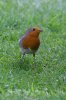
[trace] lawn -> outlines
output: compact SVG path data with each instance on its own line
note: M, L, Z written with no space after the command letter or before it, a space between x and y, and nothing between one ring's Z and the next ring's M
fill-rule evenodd
M0 0L0 100L66 100L66 0ZM37 53L36 54L36 67L33 63L33 56L31 55L26 55L24 61L22 62L19 46L18 41L19 39L25 32L29 27L35 27L33 26L37 26L44 30L43 31L40 35L40 39L41 43L40 47Z

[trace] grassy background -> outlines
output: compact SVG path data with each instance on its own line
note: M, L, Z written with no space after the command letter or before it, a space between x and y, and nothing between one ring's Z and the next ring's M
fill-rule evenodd
M0 100L66 100L66 0L0 0ZM24 62L22 64L21 57L18 42L19 39L29 27L33 27L34 26L38 26L42 28L43 29L43 33L40 34L41 45L36 55L36 61L37 65L36 68L33 64L33 59L32 55L27 55L25 58Z

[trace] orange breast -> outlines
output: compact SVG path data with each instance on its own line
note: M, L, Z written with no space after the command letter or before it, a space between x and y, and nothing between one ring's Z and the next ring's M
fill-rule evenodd
M39 48L40 42L39 38L35 37L27 36L28 37L24 37L22 41L22 45L24 49L25 49L29 48L33 50L37 50Z

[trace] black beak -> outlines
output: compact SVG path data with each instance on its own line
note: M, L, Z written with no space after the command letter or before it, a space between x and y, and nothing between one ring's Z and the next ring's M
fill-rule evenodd
M43 32L43 30L40 30L40 32Z

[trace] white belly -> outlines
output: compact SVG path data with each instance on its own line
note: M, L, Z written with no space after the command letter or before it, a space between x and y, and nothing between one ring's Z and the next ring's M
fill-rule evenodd
M30 48L26 49L25 50L22 46L21 51L22 53L27 54L32 54L36 52L36 50L31 50Z

